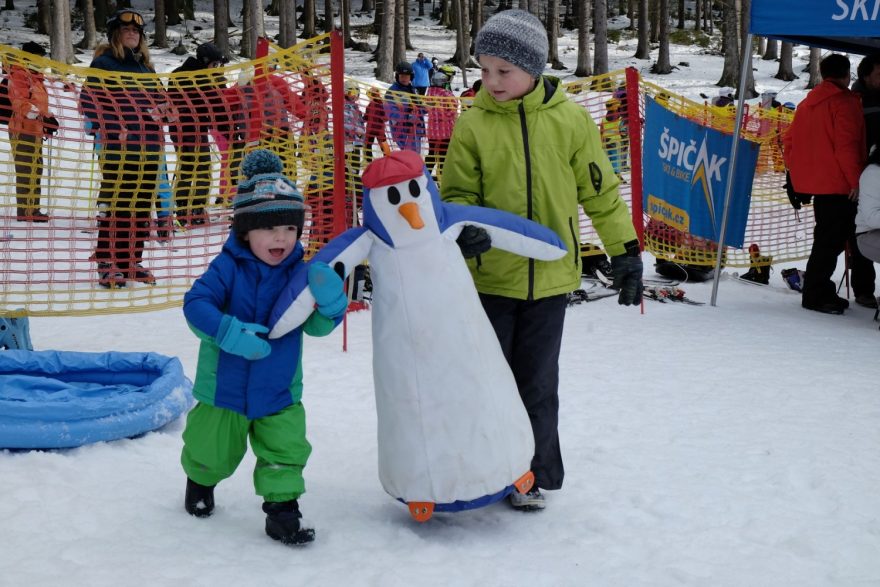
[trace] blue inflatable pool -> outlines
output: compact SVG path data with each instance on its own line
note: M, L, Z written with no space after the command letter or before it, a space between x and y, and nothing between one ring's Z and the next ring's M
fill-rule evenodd
M70 448L90 443L133 437L158 428L172 421L188 410L193 403L191 382L186 378L179 359L152 353L85 353L79 352L11 350L0 352L0 448L31 449Z

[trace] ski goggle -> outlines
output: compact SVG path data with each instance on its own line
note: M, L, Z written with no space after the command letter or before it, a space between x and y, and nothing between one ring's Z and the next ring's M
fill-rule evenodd
M139 14L135 12L120 12L116 17L120 24L134 24L139 27L143 27L144 23L143 17Z

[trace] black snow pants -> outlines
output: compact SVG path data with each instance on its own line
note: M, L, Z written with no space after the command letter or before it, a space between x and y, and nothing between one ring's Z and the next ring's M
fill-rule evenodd
M535 452L531 465L537 487L548 490L561 489L564 475L558 432L558 408L559 358L566 306L566 294L531 301L521 300L495 295L479 294L482 304L500 342L504 355L512 370L523 402L531 422L535 443Z

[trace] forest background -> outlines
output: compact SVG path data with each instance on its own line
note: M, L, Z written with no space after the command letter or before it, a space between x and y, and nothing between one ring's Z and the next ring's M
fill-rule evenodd
M609 72L609 47L627 37L635 40L634 59L651 61L650 73L669 75L682 63L672 63L670 45L697 46L723 57L716 85L737 88L752 0L449 0L361 0L357 7L351 0L275 0L245 0L233 4L228 0L213 0L213 22L198 21L195 0L153 0L152 46L186 54L184 38L205 40L205 26L213 27L211 39L225 54L253 58L256 54L256 38L267 35L266 17L277 18L275 41L283 48L337 27L342 31L347 49L372 53L375 79L391 83L394 64L407 59L407 51L415 50L409 33L410 21L433 19L455 39L455 51L447 60L461 69L478 66L472 57L473 41L483 22L495 11L516 7L529 10L539 16L547 28L550 40L550 68L561 71L570 67L561 61L559 39L564 36L577 37L577 57L572 74L578 78ZM25 26L49 38L51 58L59 62L76 63L78 51L90 51L99 43L106 19L117 9L130 6L130 0L76 0L72 2L37 1L31 11L21 5L23 0L6 0L1 11L25 8ZM785 82L796 79L793 45L769 39L758 39L752 59L779 62L775 78ZM805 88L818 84L819 49L810 49ZM746 100L759 96L750 62L746 86Z

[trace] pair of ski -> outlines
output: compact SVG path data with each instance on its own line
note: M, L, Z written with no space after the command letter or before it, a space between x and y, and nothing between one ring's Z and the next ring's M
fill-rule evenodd
M663 303L670 302L677 302L692 305L704 305L704 303L687 297L684 290L679 287L679 281L663 279L643 279L643 297L652 300ZM611 280L599 272L595 277L583 276L582 281L588 286L582 289L576 290L569 295L569 305L592 301L618 295L618 291L611 288Z

